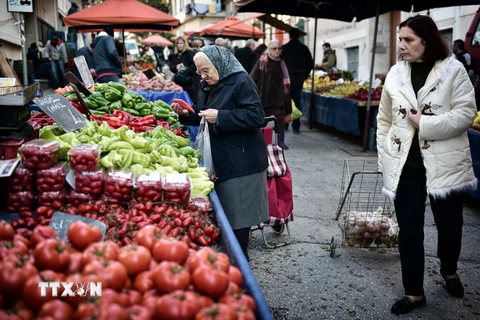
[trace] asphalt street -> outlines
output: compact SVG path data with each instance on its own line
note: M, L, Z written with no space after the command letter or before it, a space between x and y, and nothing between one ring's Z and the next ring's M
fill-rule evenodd
M288 224L292 238L290 244L273 249L267 249L260 230L253 231L249 249L251 267L275 318L279 320L322 319L430 319L440 320L463 319L480 319L480 202L466 196L464 215L464 227L463 244L458 273L466 289L465 297L461 299L450 297L444 287L444 282L439 273L439 264L436 254L436 231L430 208L427 203L425 227L425 250L426 254L425 287L427 305L406 315L396 316L390 313L391 305L404 294L401 279L399 254L397 249L350 247L342 241L342 230L339 223L343 219L335 220L341 194L345 160L350 163L361 161L376 162L377 154L373 151L362 152L361 143L350 136L325 128L315 128L309 131L307 122L302 120L301 134L286 133L286 142L291 149L284 152L293 177L294 206L294 221ZM263 231L268 241L286 241L286 231L276 236L269 227ZM329 254L332 236L338 242L333 259Z

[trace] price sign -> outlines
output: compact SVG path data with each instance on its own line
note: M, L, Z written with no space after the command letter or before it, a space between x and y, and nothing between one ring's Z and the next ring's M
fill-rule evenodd
M48 115L63 129L67 132L71 132L85 127L88 123L87 119L74 107L72 106L70 102L61 95L55 94L41 98L36 101L37 106Z
M8 6L7 9L8 12L29 13L33 13L33 0L8 0L7 3Z
M89 68L87 64L84 56L74 57L74 61L77 68L81 77L86 88L89 88L94 85L94 81Z
M84 217L76 215L72 215L61 212L55 212L52 217L49 226L53 228L57 233L60 238L65 241L68 242L67 232L70 225L76 221L82 221L89 224L93 225L97 227L101 230L102 234L102 240L103 242L106 232L106 227L105 223L97 220Z

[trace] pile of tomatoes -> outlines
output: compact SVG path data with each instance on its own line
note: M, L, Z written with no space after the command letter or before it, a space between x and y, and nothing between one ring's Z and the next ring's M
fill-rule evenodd
M256 301L242 290L243 277L239 269L232 265L227 255L206 246L194 251L184 242L168 237L155 225L147 226L138 231L132 244L121 247L111 241L99 242L101 235L99 228L80 221L73 223L67 231L69 244L58 238L56 232L48 226L39 226L34 229L30 240L16 233L10 224L0 220L0 319L115 319L119 320L156 319L174 320L191 319L255 319ZM60 286L57 297L52 294L52 288L46 288L46 296L41 296L39 282L64 282L72 284L71 291L76 292L86 283L102 283L102 297L91 297L87 295L61 295L66 290Z
M59 211L74 215L79 215L106 223L107 229L106 238L121 246L131 244L138 231L147 226L152 225L157 226L166 235L184 241L191 249L196 249L200 246L207 246L217 243L220 236L220 231L211 218L210 211L206 211L194 204L184 208L175 204L144 202L131 202L128 208L115 204L109 204L103 200L95 200L91 201L77 202L65 207L58 201L54 201L47 205L39 206L34 212L26 211L19 212L21 217L10 222L17 233L29 238L33 229L38 225L49 225L54 212Z

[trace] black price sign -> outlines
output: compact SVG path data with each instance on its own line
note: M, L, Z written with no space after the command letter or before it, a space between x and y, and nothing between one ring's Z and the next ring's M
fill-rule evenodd
M86 88L89 88L94 85L94 81L89 68L86 62L86 60L84 56L74 57L74 62L78 70L81 77Z
M71 132L85 127L88 123L87 119L74 107L72 106L70 102L61 95L53 94L39 99L35 101L38 107L48 115L63 129L67 132Z
M55 212L52 217L49 226L53 228L61 239L68 242L68 238L67 233L69 226L76 221L82 221L89 224L97 227L101 230L102 234L102 240L103 242L106 232L106 227L105 223L97 220L84 217L76 215L72 215L61 212Z

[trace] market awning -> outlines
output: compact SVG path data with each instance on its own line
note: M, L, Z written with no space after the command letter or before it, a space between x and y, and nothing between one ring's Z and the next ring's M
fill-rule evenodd
M244 21L252 19L258 19L265 23L270 25L276 28L277 29L282 30L286 32L289 32L292 28L296 28L276 18L269 14L255 14L241 21ZM301 35L304 36L307 34L305 32L301 31Z
M243 22L246 20L239 20L232 16L225 20L205 26L197 30L185 31L185 35L195 35L207 37L211 37L222 36L234 39L242 39L255 38L253 39L265 38L264 32L257 28L247 24Z
M165 47L166 46L173 46L173 43L167 39L163 37L159 34L158 33L142 40L141 42L145 44L153 45L157 45Z

